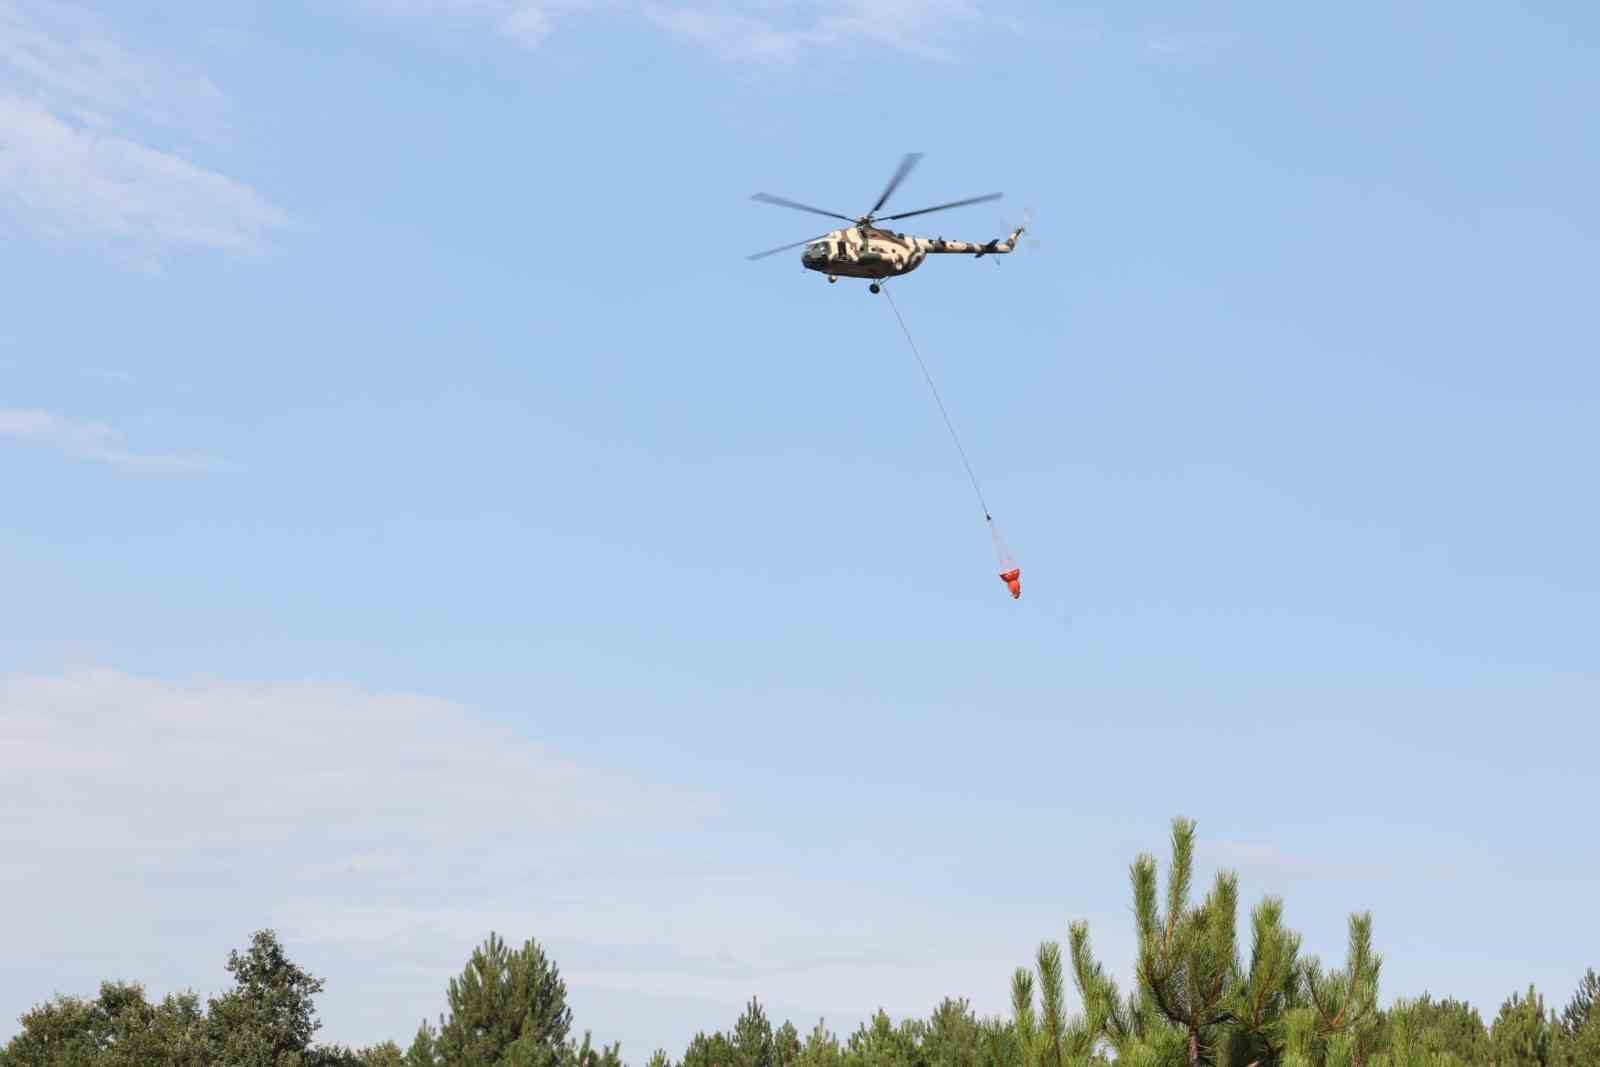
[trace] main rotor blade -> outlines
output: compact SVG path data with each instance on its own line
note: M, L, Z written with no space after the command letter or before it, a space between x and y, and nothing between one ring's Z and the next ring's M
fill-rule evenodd
M808 244L827 236L827 233L817 236L747 256L747 260L756 260L784 251Z
M874 206L867 214L874 215L884 204L922 157L923 153L908 153L904 158L882 194Z
M883 222L896 220L957 207L1000 199L1004 195L1000 193L994 193L982 196L966 199L917 210L884 217L875 221Z
M842 219L853 224L856 220L851 217L813 207L763 193L753 195L753 200L803 211L834 218Z

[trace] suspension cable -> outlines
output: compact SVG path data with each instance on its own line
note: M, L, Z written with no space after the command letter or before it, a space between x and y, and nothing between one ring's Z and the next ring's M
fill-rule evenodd
M881 290L895 315L930 389L968 475L987 522L993 523L977 478L934 381L901 314L890 295L888 286L884 285Z

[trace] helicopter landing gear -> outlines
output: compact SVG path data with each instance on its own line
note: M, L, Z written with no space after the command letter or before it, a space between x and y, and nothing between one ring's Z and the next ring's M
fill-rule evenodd
M830 284L834 284L838 281L837 276L829 275L827 279Z
M869 293L878 294L881 290L881 284L874 282L869 285Z

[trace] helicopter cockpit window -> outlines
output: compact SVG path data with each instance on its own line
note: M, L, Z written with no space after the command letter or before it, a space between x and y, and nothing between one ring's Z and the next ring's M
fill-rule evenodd
M828 241L818 241L808 246L807 251L809 255L820 257L825 257L829 255L830 250Z

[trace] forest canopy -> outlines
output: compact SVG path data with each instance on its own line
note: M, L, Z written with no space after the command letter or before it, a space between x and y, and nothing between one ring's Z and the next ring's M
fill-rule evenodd
M1065 944L1047 940L1011 977L1009 1014L980 1018L965 999L948 997L923 1018L894 1020L881 1010L843 1039L820 1021L802 1031L791 1020L775 1025L755 996L728 1030L697 1034L677 1058L662 1048L642 1057L577 1035L560 969L532 937L514 947L492 932L448 983L438 1021L423 1020L409 1038L360 1049L319 1043L315 999L325 984L293 962L274 931L263 929L225 961L232 988L203 1002L191 991L151 1002L135 981L104 981L94 998L60 995L22 1014L19 1031L0 1051L0 1067L622 1067L1032 1067L1477 1067L1600 1067L1600 980L1590 968L1563 1007L1550 1006L1533 986L1510 994L1489 1023L1469 1004L1428 994L1381 1006L1381 963L1370 913L1351 914L1344 958L1330 965L1302 951L1300 935L1284 925L1283 900L1265 896L1241 922L1236 876L1222 870L1202 898L1193 900L1194 823L1180 818L1173 823L1164 880L1155 855L1139 855L1129 870L1138 949L1129 990L1123 992L1094 953L1086 923L1070 923ZM1068 1011L1069 980L1077 1007Z

